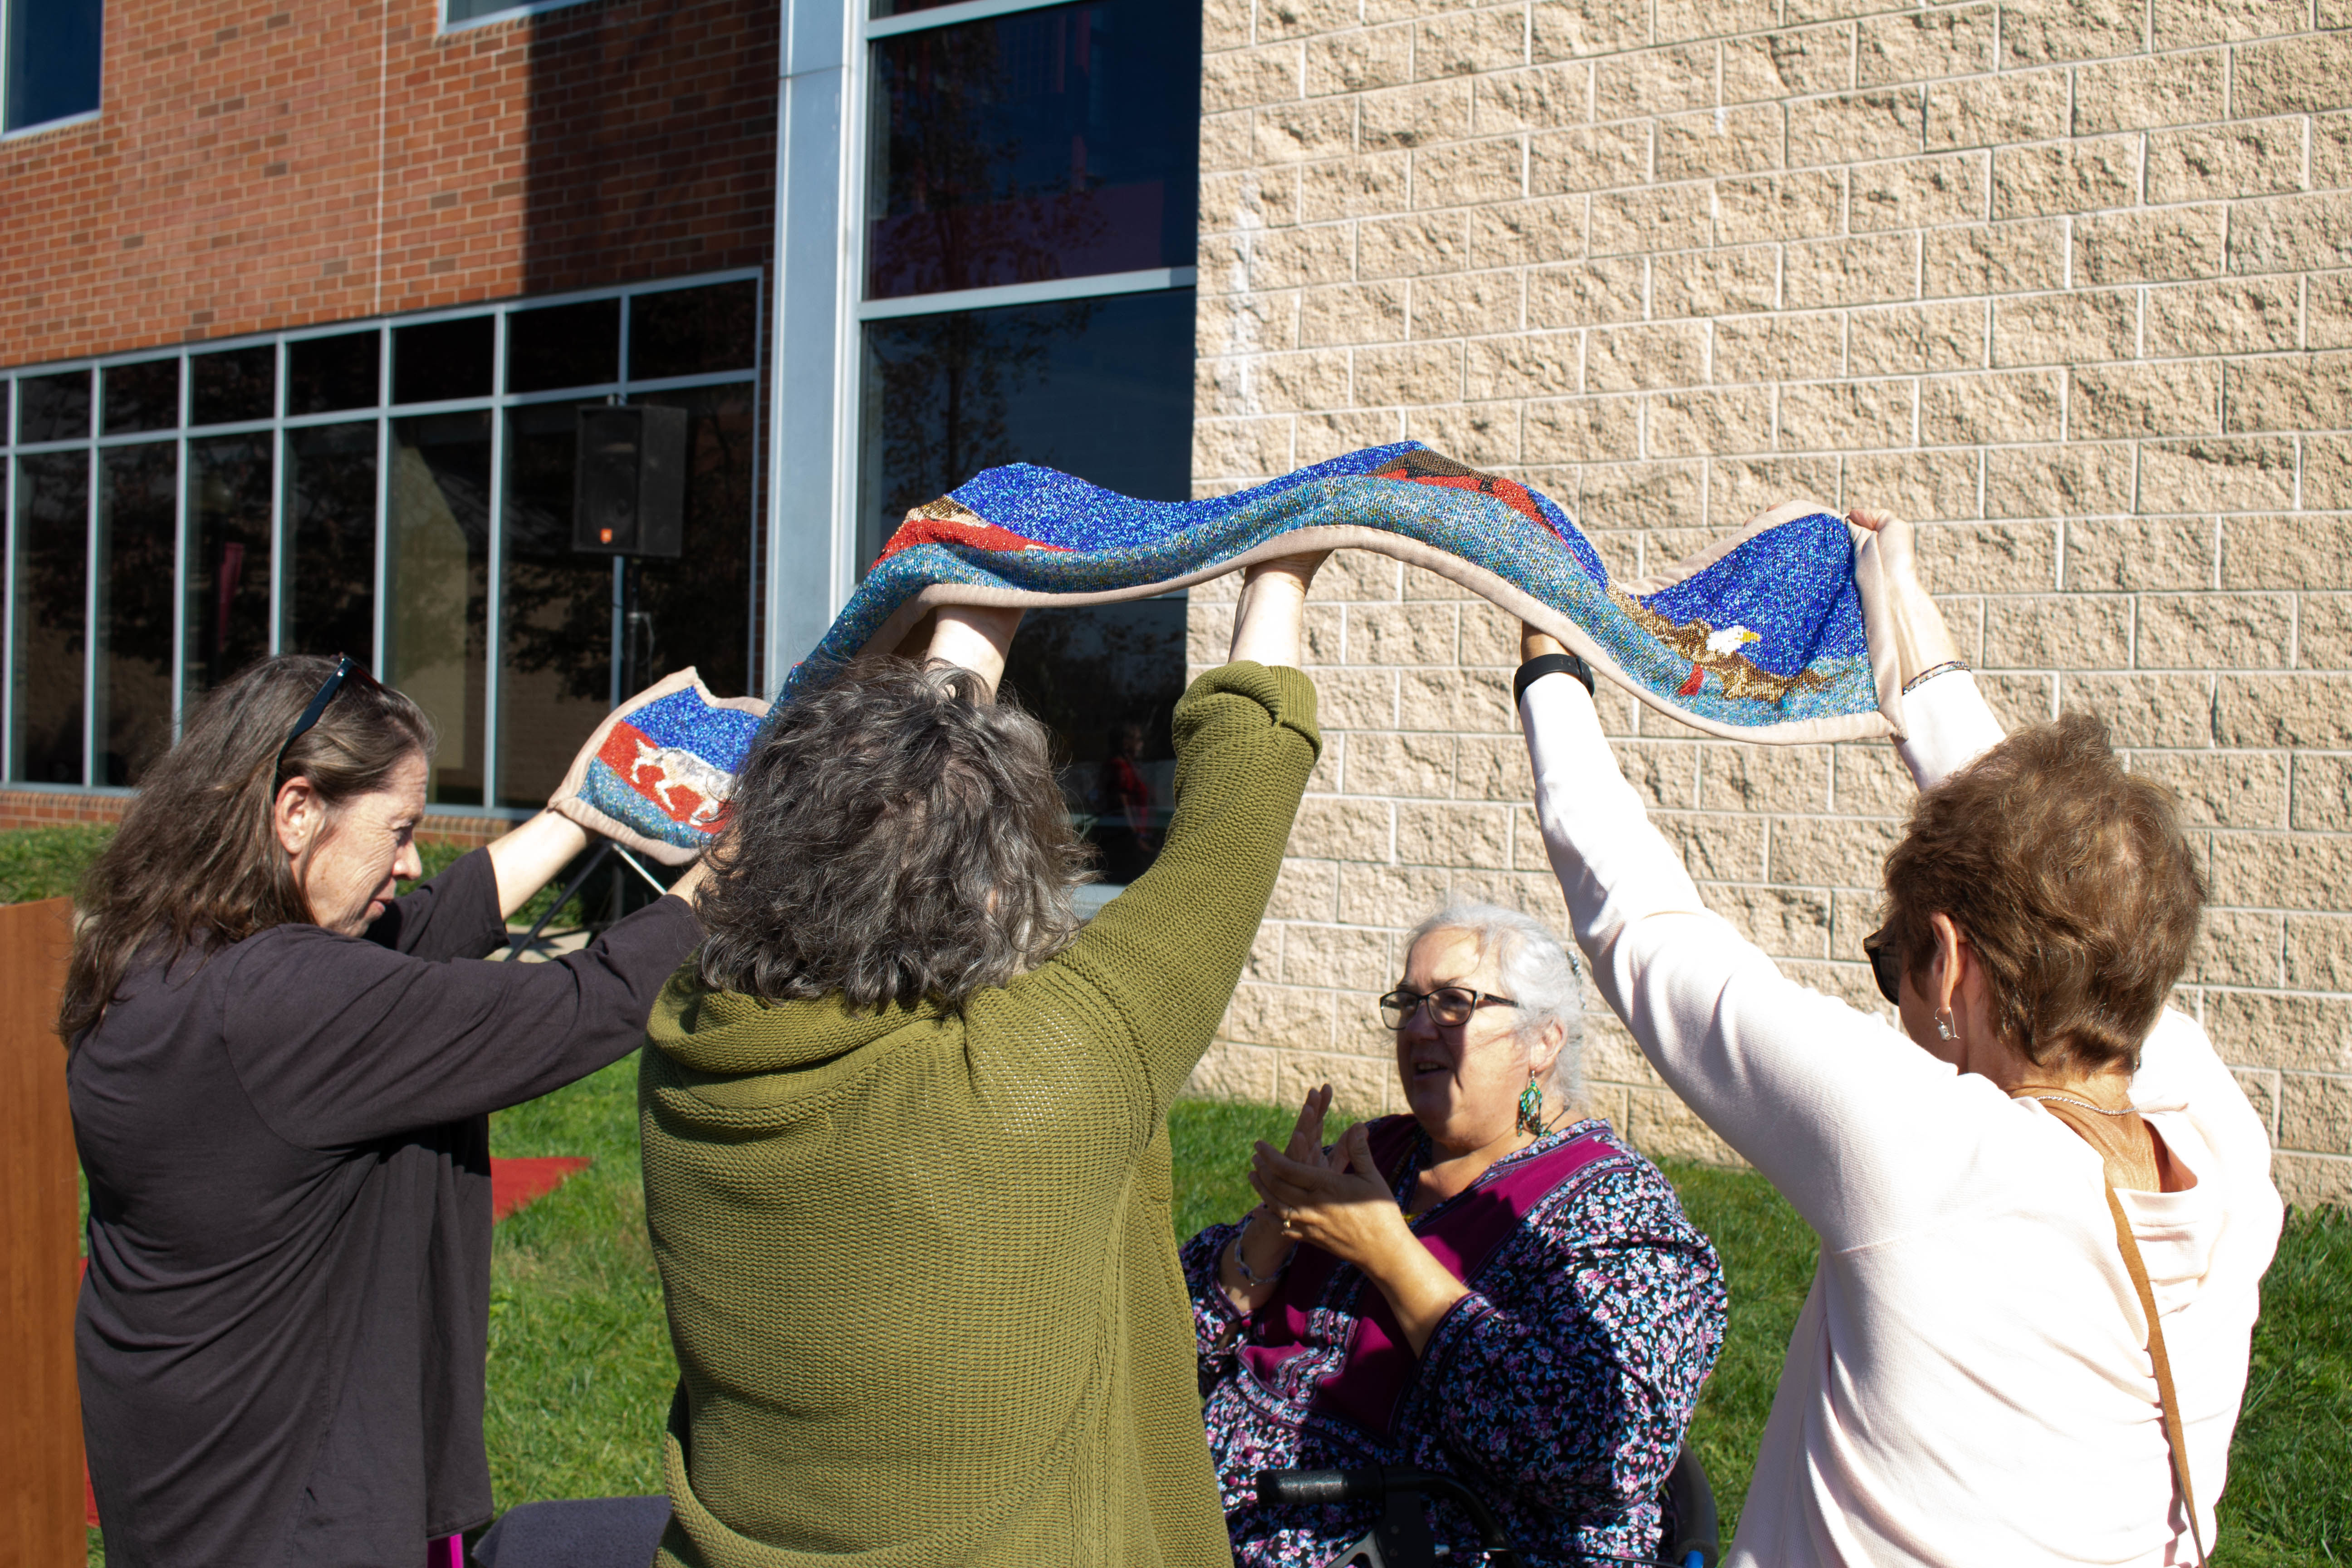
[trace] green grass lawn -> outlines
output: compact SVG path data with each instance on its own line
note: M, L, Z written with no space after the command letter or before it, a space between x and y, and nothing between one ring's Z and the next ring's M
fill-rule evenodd
M562 1091L493 1118L497 1155L582 1154L596 1163L558 1191L497 1227L486 1421L495 1493L501 1508L541 1499L658 1491L659 1436L675 1377L657 1281L645 1233L635 1113L635 1061L625 1061ZM2221 1568L2338 1562L2352 1554L2352 1222L2338 1210L2294 1213L2268 1279L2222 1514ZM1811 1274L1815 1243L1809 1230L1757 1175L1672 1163L1665 1167L1696 1224L1717 1242L1729 1276L1731 1304L1727 1340L1691 1434L1715 1485L1727 1538L1740 1507L1788 1339ZM1241 1212L1254 1200L1242 1176L1252 1139L1286 1135L1290 1110L1185 1101L1172 1114L1178 1236ZM112 829L80 826L0 833L0 903L68 894ZM428 875L460 853L448 846L425 846ZM104 1553L93 1531L89 1562L96 1568ZM527 920L545 907L550 889L522 913ZM555 923L576 923L576 906Z
M541 1499L658 1491L658 1439L675 1374L645 1229L635 1132L635 1062L625 1061L572 1088L493 1119L495 1154L592 1154L595 1166L499 1228L495 1257L487 1429L499 1506ZM2352 1543L2352 1339L2343 1305L2352 1300L2352 1220L2336 1212L2295 1214L2270 1279L2223 1514L2222 1568L2338 1561ZM1717 1242L1729 1276L1731 1306L1727 1345L1700 1406L1692 1437L1715 1485L1727 1538L1738 1513L1787 1342L1811 1274L1815 1244L1810 1231L1758 1175L1672 1163L1665 1166L1695 1222ZM1240 1213L1254 1200L1242 1176L1251 1140L1286 1135L1291 1110L1186 1100L1172 1112L1178 1234Z

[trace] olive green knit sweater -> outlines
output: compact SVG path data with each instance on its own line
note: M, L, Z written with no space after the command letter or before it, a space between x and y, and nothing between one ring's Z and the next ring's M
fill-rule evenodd
M1238 663L1203 675L1176 708L1176 808L1160 859L1053 961L949 1015L934 1005L852 1017L835 1001L772 1004L700 988L690 966L670 981L652 1016L639 1087L647 1215L682 1376L666 1441L666 1479L676 1513L658 1563L782 1568L856 1553L863 1568L959 1564L1230 1564L1231 1557L1200 1416L1190 1309L1174 1250L1166 1112L1222 1019L1265 907L1318 742L1313 685L1297 670Z

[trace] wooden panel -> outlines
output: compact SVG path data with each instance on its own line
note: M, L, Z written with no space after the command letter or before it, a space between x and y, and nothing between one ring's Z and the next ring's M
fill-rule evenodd
M0 907L0 1367L7 1368L5 1395L0 1397L0 1563L26 1568L67 1568L86 1562L81 1426L73 1350L73 1321L79 1273L75 1151L66 1087L66 1052L52 1030L70 941L70 900Z

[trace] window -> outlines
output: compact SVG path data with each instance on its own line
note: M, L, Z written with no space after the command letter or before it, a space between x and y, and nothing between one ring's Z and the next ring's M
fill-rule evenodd
M0 133L34 130L95 114L100 107L103 5L100 0L0 0Z
M442 26L444 30L503 20L583 3L585 0L444 0Z
M1044 463L1126 493L1162 500L1190 499L1201 17L1198 4L1113 0L1071 5L999 4L975 20L969 4L940 14L932 0L875 0L868 21L858 375L856 552L867 563L908 510L996 464ZM1170 717L1185 679L1185 607L1181 595L1143 603L1031 612L1011 653L1005 684L1055 732L1071 816L1099 853L1106 893L1132 879L1155 856L1172 797Z
M579 407L613 400L671 404L689 410L687 549L680 560L642 563L640 601L649 668L693 665L722 693L751 691L759 279L727 276L580 298L527 300L88 364L0 373L0 477L8 589L0 715L8 782L85 787L130 786L171 742L178 712L254 660L275 652L352 653L425 707L441 736L427 795L438 809L534 809L551 793L579 745L616 699L614 563L570 552L574 426Z

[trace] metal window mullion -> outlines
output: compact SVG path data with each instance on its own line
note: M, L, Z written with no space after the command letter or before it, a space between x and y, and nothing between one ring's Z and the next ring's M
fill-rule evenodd
M187 702L187 644L191 630L188 601L190 556L194 544L191 535L194 521L189 495L193 479L190 442L184 427L175 439L173 600L170 689L171 697L170 732L174 745L179 740Z
M503 528L507 418L503 405L495 404L490 410L490 456L488 482L486 616L482 805L487 809L498 805L497 784L499 767L499 708L501 700ZM504 390L507 351L506 312L500 311L494 318L492 393Z
M184 351L178 356L178 453L176 465L173 637L171 734L175 746L181 737L187 703L186 671L188 579L194 519L190 498L194 477L191 442L187 433L193 416L193 367L190 356Z
M961 0L958 3L895 16L866 19L860 23L858 36L866 42L915 32L928 31L1069 4L1072 0Z
M86 476L85 632L83 725L81 768L85 788L98 784L95 767L100 632L99 611L100 572L100 545L103 473L100 452L94 442L87 447ZM102 376L93 376L92 428L102 407Z
M391 532L389 512L392 457L390 417L379 408L375 415L378 435L373 608L374 643L373 668L378 679L391 685L394 674L388 668L388 600L390 590Z
M7 446L14 428L0 432L0 506L6 508L0 519L0 538L6 539L6 560L0 563L0 584L5 584L5 599L0 601L0 779L15 782L20 771L16 735L16 645L17 579L16 562L21 550L16 497L17 460ZM10 396L5 416L14 422L15 398Z
M271 658L285 653L286 597L284 589L290 553L289 527L285 498L289 474L290 446L284 422L288 395L287 376L290 357L285 339L273 342L274 366L271 417L267 426L272 448L270 535L271 548L268 646Z
M613 560L612 604L608 683L611 707L615 710L629 694L622 689L625 638L631 635L625 617L627 557L615 555ZM619 314L617 363L621 381L607 400L625 404L627 399L627 379L633 368L631 358L631 337L635 295L623 295ZM575 450L575 468L579 458Z
M855 24L844 77L837 198L841 216L835 267L834 521L828 608L836 616L855 591L861 554L858 504L863 469L863 410L864 327L858 312L865 290L870 163L869 109L874 56L866 17ZM941 8L955 13L968 9L964 5Z

